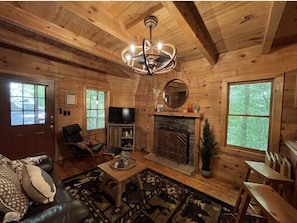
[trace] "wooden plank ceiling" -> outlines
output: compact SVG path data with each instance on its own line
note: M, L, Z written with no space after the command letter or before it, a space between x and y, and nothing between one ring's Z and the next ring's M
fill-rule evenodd
M155 15L159 20L159 24L153 31L153 42L173 43L177 48L177 60L179 64L194 60L203 59L213 66L217 63L218 55L248 47L261 45L263 54L269 53L273 50L297 42L297 2L241 1L220 1L174 2L166 1L162 2L154 1L149 2L139 1L80 2L60 1L23 1L21 2L0 2L0 42L1 46L31 53L65 63L95 71L101 74L110 74L118 76L132 78L134 74L122 63L121 52L127 45L142 43L142 38L149 38L149 30L143 25L143 19L149 15Z

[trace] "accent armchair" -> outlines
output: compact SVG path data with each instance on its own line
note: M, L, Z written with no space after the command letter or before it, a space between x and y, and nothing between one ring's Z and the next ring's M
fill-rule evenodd
M75 158L80 158L84 156L92 156L93 160L93 164L96 164L95 153L99 153L99 156L103 156L104 160L106 159L106 155L107 156L111 157L108 159L113 159L113 158L121 153L123 149L119 147L114 147L104 150L104 143L95 142L91 142L91 139L87 139L82 136L81 133L82 129L81 128L78 124L70 124L72 125L64 126L63 129L63 134L66 141L66 143L65 144L69 146ZM96 141L93 138L92 141Z

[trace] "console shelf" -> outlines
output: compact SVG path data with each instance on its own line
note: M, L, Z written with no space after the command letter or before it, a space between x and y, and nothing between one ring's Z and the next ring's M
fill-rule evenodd
M135 141L135 125L133 124L118 124L110 123L108 124L107 135L107 144L108 148L113 147L120 147L124 149L124 151L134 151Z

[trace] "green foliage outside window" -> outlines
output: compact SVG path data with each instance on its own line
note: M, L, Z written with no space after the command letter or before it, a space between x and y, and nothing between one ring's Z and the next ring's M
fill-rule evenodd
M255 83L234 84L229 86L229 109L228 116L227 139L227 144L259 150L266 151L268 147L270 116L272 82L257 82Z
M86 112L87 126L87 130L89 130L100 129L105 128L105 94L103 91L91 90L87 90L86 93Z

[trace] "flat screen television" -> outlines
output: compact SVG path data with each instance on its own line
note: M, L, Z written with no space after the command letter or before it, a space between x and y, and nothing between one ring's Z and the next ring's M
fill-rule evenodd
M108 121L109 123L126 124L134 123L135 121L135 108L121 107L109 107L109 112Z

